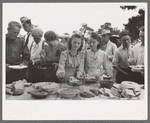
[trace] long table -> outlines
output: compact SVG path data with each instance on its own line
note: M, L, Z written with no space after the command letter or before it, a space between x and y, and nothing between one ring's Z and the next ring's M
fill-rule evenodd
M61 97L59 93L56 93L58 92L49 95L45 98L41 99L36 99L26 92L34 90L34 87L32 86L29 87L25 87L25 90L23 94L18 96L6 95L6 100L102 100L107 99L105 100L110 100L109 97L104 96L99 94L99 95L92 98L84 98L79 95L79 94L76 96L72 98L67 98ZM98 89L96 90L100 89L100 83L93 83L88 84L84 83L86 84L79 86L71 86L65 83L58 83L59 85L60 90L62 88L73 88L78 89L81 91L79 92L88 91L91 89ZM145 98L145 93L144 89L141 89L141 95L138 97L132 98L135 100L141 100ZM118 98L120 99L115 99L118 100L128 100L125 98ZM120 84L115 84L114 82L114 85L119 87ZM141 85L139 86L144 86L142 85Z

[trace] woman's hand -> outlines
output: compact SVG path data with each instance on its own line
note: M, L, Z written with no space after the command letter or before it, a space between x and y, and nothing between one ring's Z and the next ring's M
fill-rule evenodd
M60 72L57 76L59 79L63 79L65 77L65 73L64 72Z

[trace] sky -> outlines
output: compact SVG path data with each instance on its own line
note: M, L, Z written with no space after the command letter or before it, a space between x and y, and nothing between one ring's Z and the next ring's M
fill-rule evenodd
M61 34L66 33L72 34L72 31L77 30L81 27L81 23L87 23L88 26L92 28L96 31L99 29L101 24L102 26L105 22L109 22L111 23L113 28L117 27L121 30L124 29L123 23L124 24L128 23L128 19L134 16L138 15L138 9L134 10L127 10L123 11L120 7L120 5L134 5L136 4L134 3L104 3L3 3L3 29L4 33L7 33L7 27L9 22L13 20L13 21L17 21L20 22L20 17L25 16L29 18L34 25L38 25L38 27L42 29L44 33L45 32L49 30L55 31L57 34ZM135 3L137 4L138 8L145 7L145 3ZM26 33L22 28L20 34L26 34Z

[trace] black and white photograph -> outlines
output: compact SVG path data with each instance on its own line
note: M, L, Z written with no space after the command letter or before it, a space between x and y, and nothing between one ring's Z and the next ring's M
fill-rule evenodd
M3 3L2 14L2 59L3 66L2 71L2 83L3 89L2 93L3 113L3 120L147 120L147 114L148 110L147 97L148 82L147 78L148 74L148 61L147 48L148 44L147 31L148 26L147 13L147 2L134 3L126 2L110 3L94 2L75 3L71 2L65 3L62 2L58 3L38 3Z

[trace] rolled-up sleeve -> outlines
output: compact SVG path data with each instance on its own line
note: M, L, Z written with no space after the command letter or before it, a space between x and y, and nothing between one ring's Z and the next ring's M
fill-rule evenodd
M58 69L56 73L56 76L60 75L58 74L64 72L65 74L65 66L67 59L67 55L66 51L62 51L61 54L59 61Z

